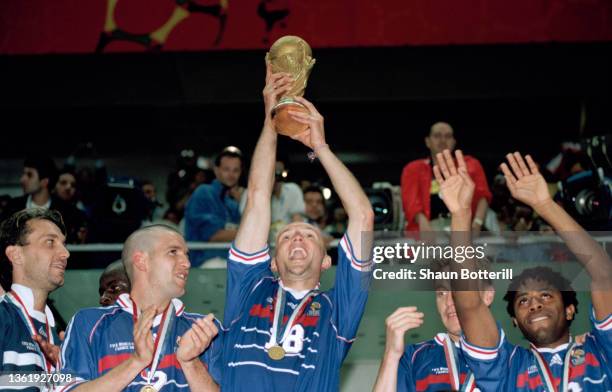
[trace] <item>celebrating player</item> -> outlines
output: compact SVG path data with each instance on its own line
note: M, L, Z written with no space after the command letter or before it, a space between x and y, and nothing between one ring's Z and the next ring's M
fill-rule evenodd
M271 74L269 68L264 91L265 119L262 132L254 152L248 185L248 199L236 239L230 251L228 263L228 279L224 323L229 328L224 341L224 363L222 389L237 391L325 391L338 390L340 367L353 341L366 304L371 262L361 233L373 229L373 212L368 199L355 178L334 154L326 143L322 117L311 103L302 98L295 98L308 109L310 113L290 112L294 119L308 125L308 129L296 138L314 151L329 176L349 216L348 230L340 242L335 284L331 290L320 291L319 280L322 271L331 267L331 257L327 255L323 238L318 228L306 223L292 223L279 230L274 254L270 255L267 244L271 212L270 202L273 184L277 139L271 116L271 109L279 95L288 90L293 80L286 74Z

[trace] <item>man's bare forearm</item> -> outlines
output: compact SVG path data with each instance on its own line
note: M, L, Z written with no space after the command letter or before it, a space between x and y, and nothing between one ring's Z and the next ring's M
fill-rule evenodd
M578 260L585 268L591 277L592 299L595 312L598 319L603 319L612 313L612 262L604 249L560 206L552 201L551 201L535 208L537 214L550 224L553 228L564 240L568 247L576 256Z
M218 392L220 389L213 379L204 365L199 358L193 360L186 363L180 363L181 367L189 385L190 390L194 391L213 392Z
M371 205L367 196L356 178L328 147L322 149L318 154L319 158L331 181L333 186L336 191L349 218L367 221L373 217L373 213Z
M347 232L351 239L356 257L360 259L366 258L369 256L371 244L369 240L362 244L362 233L373 231L374 214L368 198L358 181L348 169L335 155L327 146L318 152L319 158L331 181L333 186L336 191L349 218Z
M274 180L274 169L276 157L277 136L271 119L267 118L265 122L254 152L249 175L247 201L235 242L237 247L246 253L259 251L267 241L271 216L271 197Z
M99 391L112 392L119 392L123 390L137 377L140 372L147 365L142 365L130 358L120 364L104 375L98 378L79 385L73 391L84 392L95 392Z
M396 392L397 388L397 377L399 365L399 359L392 357L385 351L381 364L373 390L373 392Z

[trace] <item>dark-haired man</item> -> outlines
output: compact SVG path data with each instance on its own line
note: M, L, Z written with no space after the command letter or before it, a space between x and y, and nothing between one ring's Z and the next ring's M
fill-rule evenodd
M545 181L531 157L524 158L518 153L506 155L511 169L504 163L501 167L513 197L530 206L557 231L591 276L592 300L593 307L591 317L594 327L582 344L576 343L570 334L569 327L577 310L575 294L568 281L548 268L527 269L513 281L505 298L509 301L508 308L513 321L530 343L530 350L509 343L488 309L476 292L468 290L474 282L453 280L455 306L463 329L462 347L467 354L466 359L480 386L487 391L609 391L612 387L611 371L612 353L612 272L610 259L604 251L561 207L552 201ZM471 215L469 207L475 186L469 177L461 152L456 152L457 166L447 150L437 156L438 165L433 170L440 183L445 202L452 215L453 238L466 239L470 229ZM475 268L473 262L469 261L461 267ZM451 264L458 269L458 263Z
M19 373L28 371L47 372L55 371L57 367L56 358L47 357L47 348L59 342L55 329L55 321L50 309L46 304L48 294L63 285L66 266L69 253L64 244L66 231L60 215L56 211L41 209L26 209L16 213L3 222L0 233L0 247L2 251L0 262L4 285L10 285L10 291L0 298L0 371Z
M24 195L10 200L0 220L4 220L16 212L28 208L38 208L56 210L60 212L67 231L66 235L67 237L66 242L71 243L81 243L85 241L86 233L86 223L84 214L79 210L74 203L66 201L53 191L56 187L59 173L53 159L49 157L35 156L24 159L23 171L20 178L20 182Z
M23 196L13 198L9 203L5 211L4 220L16 212L28 208L39 208L48 209L52 207L52 201L51 194L56 184L58 174L55 162L49 157L29 157L24 160L23 169L20 179L20 184L24 193Z
M214 171L216 178L211 184L203 184L198 187L188 201L185 211L185 238L189 241L232 242L235 238L240 219L239 202L241 195L239 181L242 172L243 160L242 153L238 148L231 146L226 148L216 157ZM227 250L218 250L194 251L190 253L194 267L199 266L209 259L225 257Z

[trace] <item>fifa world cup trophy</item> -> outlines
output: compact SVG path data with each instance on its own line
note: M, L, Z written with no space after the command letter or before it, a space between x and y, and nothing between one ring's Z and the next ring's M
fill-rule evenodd
M296 36L285 36L280 38L271 46L270 50L266 55L266 62L270 64L272 73L284 72L289 74L293 77L294 81L293 87L279 99L278 103L274 107L272 113L274 120L276 131L280 134L288 136L293 136L305 131L308 126L292 119L288 112L290 110L308 112L308 109L292 98L298 96L303 96L307 83L308 78L315 63L311 48L307 42L301 38Z

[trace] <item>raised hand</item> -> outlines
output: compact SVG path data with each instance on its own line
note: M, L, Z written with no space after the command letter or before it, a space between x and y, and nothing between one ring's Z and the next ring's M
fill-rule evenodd
M385 319L386 329L386 342L385 355L393 357L393 359L399 359L403 354L405 349L404 336L407 331L418 327L422 325L424 321L424 314L417 311L417 307L413 306L401 307L397 309L389 316Z
M218 329L214 322L214 314L208 314L207 316L201 319L197 319L189 330L180 338L179 345L176 356L178 361L183 363L191 361L197 358L203 351L207 349L213 339L218 333Z
M512 170L508 166L505 162L500 165L505 177L507 186L514 198L530 206L535 210L544 205L552 201L547 185L544 179L530 155L525 156L527 164L519 152L505 155Z
M314 105L303 97L293 97L296 101L304 105L309 111L308 113L292 110L287 111L293 119L309 126L307 130L292 137L292 138L301 142L311 149L316 150L316 148L326 144L324 128L324 118L317 110Z
M137 323L134 326L133 334L134 338L134 351L133 356L134 360L144 368L148 366L152 362L154 351L154 343L151 331L153 320L156 314L156 311L154 307L150 307L142 312L138 319Z
M287 73L272 73L270 64L267 64L266 73L266 84L262 92L264 100L266 117L271 119L271 115L272 109L278 101L278 98L288 91L293 85L294 81L291 75Z
M464 158L461 150L455 150L456 165L449 150L448 149L436 155L437 164L433 167L434 175L440 186L441 197L445 204L451 214L463 211L469 211L471 208L471 203L475 187L474 183L468 173Z

